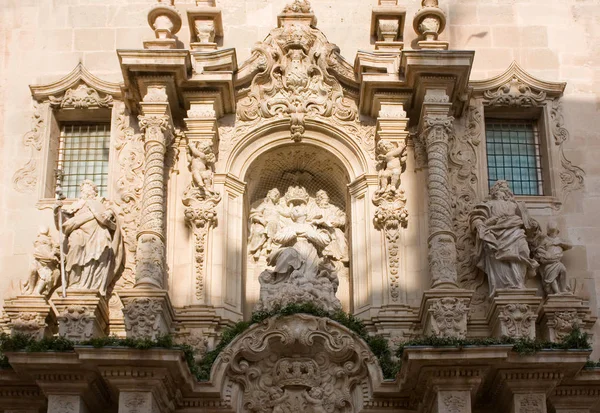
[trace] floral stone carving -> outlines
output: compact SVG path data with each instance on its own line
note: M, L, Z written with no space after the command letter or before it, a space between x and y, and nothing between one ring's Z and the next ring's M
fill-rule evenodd
M537 317L528 304L508 304L500 310L498 317L500 321L501 335L513 338L526 338L535 339L535 322Z
M310 302L328 311L341 310L341 304L335 295L339 284L338 273L348 261L347 242L343 229L346 222L346 216L340 209L329 203L329 197L324 190L317 191L316 198L311 198L305 188L300 186L290 186L281 200L276 189L270 191L266 199L250 213L252 224L249 244L251 253L256 254L263 249L270 252L267 257L267 264L271 267L263 271L259 277L261 288L259 301L256 307L257 311L269 311L284 307L289 304Z
M313 28L303 19L287 21L280 27L273 29L268 37L254 48L252 56L247 64L255 74L246 95L238 104L237 117L243 121L253 121L260 118L266 119L280 117L290 118L290 129L292 141L300 141L305 131L305 117L332 117L344 122L356 119L357 115L356 105L344 96L343 89L338 80L331 74L330 69L340 68L339 48L328 42L322 32ZM285 8L283 14L291 17L306 16L313 16L307 1L293 3Z
M125 319L125 327L128 334L134 337L146 337L155 338L161 331L161 324L163 320L161 316L163 312L163 305L161 300L156 298L141 298L137 297L129 300L124 307L123 312Z
M397 146L387 140L380 140L377 146L379 188L375 191L372 201L377 208L375 212L374 224L377 229L384 231L386 238L388 253L388 266L390 273L390 296L393 301L398 301L399 297L399 227L406 228L408 223L408 213L406 209L406 199L404 191L401 187L401 175L406 166L406 146L403 142Z
M563 311L560 311L553 313L548 321L547 326L549 327L550 337L551 341L559 341L567 335L572 332L575 327L579 327L583 325L583 323L576 310L567 310Z
M533 90L514 75L511 80L495 90L484 91L484 98L489 106L513 106L530 107L540 105L546 98L546 93L542 91L537 92L531 91Z
M57 318L59 322L59 334L71 340L80 341L90 339L94 334L94 324L95 318L85 306L73 305L66 308Z
M22 312L10 319L9 326L13 334L21 334L35 337L40 339L44 337L44 333L47 327L45 314L38 312Z
M194 237L196 284L196 298L201 301L204 297L204 267L206 243L206 239L209 229L217 223L217 216L215 207L221 200L220 194L214 191L212 166L216 160L210 142L201 142L195 141L188 144L188 159L192 176L192 181L184 192L182 202L186 207L184 214L187 225L192 229Z
M328 319L302 314L292 316L272 318L254 326L238 337L224 350L216 361L213 371L217 377L226 376L221 393L229 396L239 388L242 396L238 406L232 406L236 411L247 412L274 413L294 411L337 412L353 411L357 408L356 404L368 396L362 388L369 388L369 380L378 379L381 374L374 357L364 342L344 327Z
M34 113L32 119L32 129L23 136L23 145L30 150L29 159L24 166L18 169L13 176L13 183L16 190L20 192L31 192L36 188L38 176L37 169L37 153L41 151L43 138L42 131L46 122L43 114L48 105L35 105L34 107Z
M429 309L431 316L431 329L434 335L438 337L446 337L465 338L467 330L467 319L469 311L468 306L470 300L450 297L435 299Z

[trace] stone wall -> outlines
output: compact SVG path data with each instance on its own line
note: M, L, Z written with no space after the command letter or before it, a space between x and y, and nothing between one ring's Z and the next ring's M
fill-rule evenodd
M593 308L597 308L600 291L600 169L597 160L600 155L600 119L598 115L600 95L600 17L597 0L440 0L448 19L448 26L440 38L449 41L451 50L476 50L471 79L483 79L502 73L514 60L535 77L567 83L563 104L566 125L571 137L564 154L574 163L586 171L585 190L570 195L558 214L562 234L576 246L564 256L567 267L581 282L577 287L577 293L591 300ZM154 37L147 23L147 12L154 0L3 0L0 12L0 133L2 137L0 187L0 291L8 290L12 281L24 279L28 268L32 242L40 225L52 225L51 209L37 210L35 193L23 194L13 190L13 173L29 159L21 139L32 127L33 109L29 85L54 81L68 73L80 62L97 77L114 82L122 81L116 49L140 49L143 41ZM352 63L357 50L373 50L373 41L369 34L371 8L376 5L376 0L312 0L320 29L339 47L344 57ZM267 35L287 0L216 0L223 13L224 37L222 48L235 48L239 65L249 57L252 46ZM420 6L418 1L398 0L407 10L407 22L404 32L405 49L416 45L411 18ZM186 22L177 36L189 48L189 29ZM182 15L195 2L177 0L176 5ZM595 346L600 352L600 340Z

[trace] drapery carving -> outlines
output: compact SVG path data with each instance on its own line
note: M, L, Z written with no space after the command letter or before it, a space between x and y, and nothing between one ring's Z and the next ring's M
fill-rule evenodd
M267 38L253 49L253 55L245 65L255 74L248 89L242 91L245 95L238 104L237 117L243 121L253 121L259 118L267 119L282 116L290 119L291 138L295 141L301 140L305 130L305 118L318 116L336 119L340 121L354 121L357 116L356 103L344 96L344 91L339 81L331 73L345 64L340 63L339 50L335 45L329 43L321 31L311 27L302 20L283 23L281 27L273 29ZM284 14L312 16L309 11L293 12L286 8Z
M13 176L13 183L16 190L24 193L33 191L36 187L38 178L37 167L37 152L40 152L42 148L42 130L45 124L43 113L46 107L44 104L34 104L34 112L32 118L32 129L23 136L23 145L29 149L29 159L24 166L18 169Z
M117 179L115 204L117 205L117 212L121 225L125 249L124 271L116 284L121 288L132 288L135 282L136 253L137 245L136 238L141 206L144 171L144 154L143 139L141 134L136 134L134 130L130 125L130 116L124 108L117 117L117 133L114 145L119 167L119 175Z
M355 411L361 407L355 403L363 403L366 395L362 390L368 379L371 367L379 369L370 350L347 329L328 319L300 314L292 316L270 319L253 327L239 337L221 353L215 364L216 372L227 375L221 394L230 394L235 386L240 386L243 397L238 411L249 412L272 413L296 411L332 412Z

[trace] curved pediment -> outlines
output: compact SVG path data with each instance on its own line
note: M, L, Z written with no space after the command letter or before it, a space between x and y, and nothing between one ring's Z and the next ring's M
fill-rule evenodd
M493 106L537 106L547 99L551 99L562 95L566 86L565 82L551 82L542 80L535 77L528 73L515 62L513 62L504 73L489 79L468 82L474 97L483 97L484 103Z
M237 117L242 121L253 121L260 118L265 119L279 117L289 118L292 140L301 141L304 131L304 118L309 117L333 117L343 121L354 121L358 115L356 96L352 91L357 89L356 77L352 66L342 58L336 45L328 42L324 34L315 27L317 21L307 0L297 0L285 8L278 18L278 27L272 30L264 41L256 45L249 60L243 64L237 74L236 83L238 90Z
M108 107L112 106L113 99L118 99L122 96L121 84L105 81L95 76L85 68L81 62L68 75L52 83L30 86L33 98L39 102L43 102L48 101L53 107L66 108L95 108Z

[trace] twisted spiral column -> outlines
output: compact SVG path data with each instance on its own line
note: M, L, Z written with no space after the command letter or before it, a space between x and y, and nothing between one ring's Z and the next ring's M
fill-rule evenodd
M426 144L428 163L428 192L429 196L428 213L429 218L428 259L430 271L432 278L432 288L457 288L457 282L455 236L453 229L451 195L449 180L448 161L449 139L453 131L453 117L445 115L431 115L424 118L424 126L422 137Z
M164 240L165 216L164 202L165 198L164 177L164 166L169 119L168 115L148 115L139 117L140 128L145 135L145 167L141 215L141 220L137 235L137 245L136 286L147 286L153 288L163 288L165 267L165 244Z

